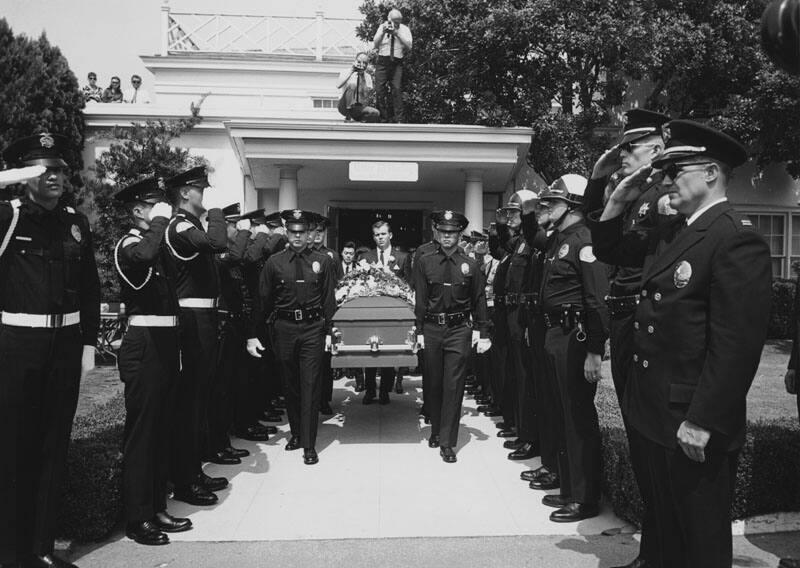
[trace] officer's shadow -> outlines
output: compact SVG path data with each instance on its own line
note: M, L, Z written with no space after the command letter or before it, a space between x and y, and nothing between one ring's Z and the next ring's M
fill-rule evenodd
M582 537L567 537L555 543L557 548L597 558L596 568L609 568L615 566L625 565L631 561L638 555L639 543L630 532L621 532L617 534L609 535L587 534ZM577 524L577 532L582 535L585 521ZM595 532L587 528L585 532L590 533Z

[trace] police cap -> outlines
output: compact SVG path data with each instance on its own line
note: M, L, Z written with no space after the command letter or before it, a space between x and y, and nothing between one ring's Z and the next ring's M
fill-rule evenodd
M264 221L267 226L271 228L278 228L283 226L283 220L281 216L281 212L274 212L264 217Z
M241 214L241 208L238 202L229 205L221 209L227 221L231 222L235 222L243 218Z
M488 240L488 236L482 232L478 231L471 231L469 239L470 239L470 242L474 243Z
M155 203L165 201L167 196L156 177L149 177L140 180L114 193L112 197L116 200L122 203L129 203L140 202Z
M315 225L316 221L314 217L315 213L301 210L299 209L294 209L290 210L285 210L281 211L280 215L283 220L287 230L302 231L307 230Z
M660 169L669 163L688 158L703 156L717 160L734 168L744 163L747 159L747 151L741 143L726 134L704 124L689 120L674 120L663 126L663 135L666 143L665 150L661 157L653 162L653 167Z
M445 210L443 211L437 211L432 214L432 218L437 230L463 231L468 226L469 222L467 218L463 214L449 210Z
M191 186L203 189L210 186L208 179L208 174L206 166L197 166L180 173L164 180L165 185L167 190L171 195L175 195L180 188L187 186Z
M582 204L587 183L586 178L577 174L565 174L557 179L545 190L540 194L539 198L542 202L557 200L561 200L570 205L577 206Z
M644 109L631 109L625 113L625 118L622 137L618 143L622 144L635 141L651 135L661 135L662 131L661 129L664 124L670 121L670 117L664 114Z
M63 158L68 149L68 138L57 134L43 133L21 138L11 143L2 153L3 159L7 168L40 165L46 167L53 167L66 168L67 164Z

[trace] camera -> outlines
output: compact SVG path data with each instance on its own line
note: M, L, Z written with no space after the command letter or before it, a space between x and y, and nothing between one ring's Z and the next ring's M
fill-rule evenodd
M395 32L396 28L394 22L390 20L388 20L385 27L387 33L391 34Z
M356 72L362 72L366 69L367 65L367 64L363 62L357 61L358 62L354 63L353 68Z

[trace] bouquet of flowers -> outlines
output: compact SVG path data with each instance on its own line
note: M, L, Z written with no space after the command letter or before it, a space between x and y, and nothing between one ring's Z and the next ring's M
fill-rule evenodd
M355 269L343 277L337 286L335 297L339 306L353 298L369 296L388 296L402 299L412 306L414 305L414 292L408 284L396 275L387 267L382 267L376 263L371 263L361 260Z

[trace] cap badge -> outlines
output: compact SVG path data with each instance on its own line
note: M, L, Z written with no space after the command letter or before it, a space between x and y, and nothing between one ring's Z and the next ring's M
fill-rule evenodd
M560 248L558 252L558 257L559 259L563 259L569 252L569 245L565 243Z
M522 254L525 252L526 244L524 241L522 241L519 246L517 250L517 254Z
M163 177L158 177L157 182L158 188L163 191L166 189L166 185Z
M671 138L671 127L666 124L662 126L662 136L665 143L669 142Z
M53 147L55 143L54 138L48 133L42 133L40 136L40 145L44 148L48 148L48 149Z
M453 218L453 212L449 210L448 210L444 212L444 214L443 218L448 221L452 220Z
M460 268L463 275L465 276L469 275L470 269L470 268L468 263L462 263Z
M681 261L676 267L674 272L673 281L676 288L683 288L687 286L692 276L692 268L690 263L686 261Z
M74 224L71 227L71 232L72 236L76 242L80 243L82 240L82 233L78 225Z
M321 266L319 262L318 261L314 261L312 264L312 270L315 274L319 274L321 269Z
M302 211L298 209L295 209L292 214L294 219L300 219L302 216Z

